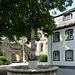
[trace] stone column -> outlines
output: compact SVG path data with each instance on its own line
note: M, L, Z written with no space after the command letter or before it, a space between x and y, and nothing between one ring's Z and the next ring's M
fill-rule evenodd
M32 29L31 34L31 55L29 57L29 68L34 69L32 68L37 68L37 61L39 58L39 56L35 56L35 40L34 35L35 37L35 33L34 29Z

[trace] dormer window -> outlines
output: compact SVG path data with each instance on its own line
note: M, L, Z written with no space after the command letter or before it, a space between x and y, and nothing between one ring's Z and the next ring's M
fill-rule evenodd
M64 15L64 20L63 18L64 21L69 20L72 18L72 14L70 13Z
M38 33L39 38L41 39L42 37L42 33Z

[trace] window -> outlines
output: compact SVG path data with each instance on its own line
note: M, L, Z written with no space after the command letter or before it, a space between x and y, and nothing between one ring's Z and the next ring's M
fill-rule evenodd
M72 18L72 14L70 13L66 14L64 16L64 21L69 20Z
M35 44L35 50L37 50L37 44Z
M73 29L69 29L65 31L65 35L68 33L66 40L66 41L71 40L73 40Z
M59 61L60 59L60 52L58 51L54 51L53 54L53 61Z
M69 50L65 51L65 60L68 61L73 61L73 50Z
M38 33L39 38L42 38L42 34L40 33Z
M43 51L43 44L41 44L41 51Z
M53 36L53 42L59 42L60 40L60 33L59 32L55 32Z
M22 39L22 42L23 44L26 43L26 39Z

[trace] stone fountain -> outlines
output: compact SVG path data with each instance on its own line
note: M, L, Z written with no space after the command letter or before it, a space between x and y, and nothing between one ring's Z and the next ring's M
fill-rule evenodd
M29 63L30 64L22 66L18 66L8 67L7 70L7 75L57 75L57 71L58 67L51 66L47 65L37 65L37 61L39 58L39 56L36 56L35 53L35 41L34 37L35 31L32 29L31 35L32 33L31 38L31 54L29 57L28 55Z
M38 68L34 69L33 69L28 68L28 66L23 65L25 66L20 66L8 67L7 70L7 72L8 70L7 75L57 75L57 71L58 67L52 67L48 65L38 65Z

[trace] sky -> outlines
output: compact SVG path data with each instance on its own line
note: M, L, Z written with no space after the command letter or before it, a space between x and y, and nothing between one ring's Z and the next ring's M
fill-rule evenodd
M67 10L66 11L70 10L70 9L75 8L75 0L73 0L72 6L67 7ZM62 13L64 13L57 10L56 12L57 14L58 15ZM64 12L65 12L65 11L64 11Z

